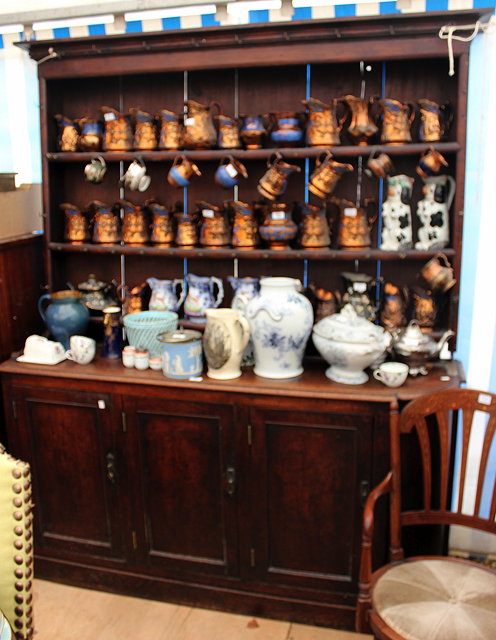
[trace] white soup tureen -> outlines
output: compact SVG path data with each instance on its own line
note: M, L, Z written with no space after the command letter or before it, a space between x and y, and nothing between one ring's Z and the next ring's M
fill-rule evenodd
M324 318L314 325L312 336L315 345L320 354L330 365L326 372L326 376L336 382L347 384L363 384L368 380L368 376L363 370L382 358L391 344L391 335L382 328L363 318L358 316L351 304L346 304L340 312Z

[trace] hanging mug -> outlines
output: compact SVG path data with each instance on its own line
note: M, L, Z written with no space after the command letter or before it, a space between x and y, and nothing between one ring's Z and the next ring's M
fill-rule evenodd
M367 167L364 172L370 179L374 174L379 179L384 179L395 171L391 158L386 153L381 153L376 156L377 151L375 149L371 154L367 162Z
M257 189L261 195L268 199L273 201L285 192L289 175L294 172L301 172L301 167L289 164L284 161L280 153L277 152L268 159L267 164L268 169L259 181Z
M92 159L90 163L85 166L84 172L86 180L94 184L100 184L102 181L107 169L105 161L102 156L98 156Z
M436 150L431 146L420 158L416 170L419 176L420 176L425 180L439 173L443 167L449 166L444 157Z
M308 185L308 189L320 198L324 199L331 194L340 179L345 173L353 171L353 166L350 164L345 164L334 161L331 153L327 151L317 158L315 168L309 179Z
M222 159L215 173L215 182L224 188L228 189L237 185L240 176L246 179L248 176L247 171L243 164L230 155Z
M185 155L181 154L176 157L168 174L167 179L170 184L175 187L182 188L187 187L190 183L190 178L194 175L200 176L201 173L197 166L188 159Z
M440 290L443 294L451 288L457 283L453 276L453 269L450 264L446 255L442 253L439 253L426 263L420 272L423 278L433 291Z
M140 192L144 192L149 186L151 182L151 178L146 173L146 167L144 161L141 159L136 159L131 163L122 179L121 179L125 187L133 191L139 190Z

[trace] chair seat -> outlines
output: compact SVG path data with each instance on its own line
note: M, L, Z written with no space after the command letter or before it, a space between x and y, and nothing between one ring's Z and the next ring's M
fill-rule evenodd
M373 590L373 607L381 619L393 630L407 640L494 640L496 636L496 572L476 564L451 558L411 558L401 563L390 565L378 578Z

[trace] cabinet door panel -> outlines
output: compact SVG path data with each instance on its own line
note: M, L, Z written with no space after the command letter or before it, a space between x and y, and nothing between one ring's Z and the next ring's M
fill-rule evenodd
M150 567L165 567L169 569L204 573L229 574L234 571L236 560L235 490L232 480L235 471L230 457L233 432L232 407L225 405L147 399L146 402L137 401L134 409L129 412L128 424L134 427L133 433L135 446L138 451L140 494L143 504L139 512L144 513L140 536L145 550L144 562Z
M14 398L16 402L21 441L19 453L27 458L32 466L35 508L36 550L38 554L63 555L83 554L86 558L90 556L117 558L124 556L123 532L118 520L117 452L114 447L115 422L110 417L112 403L109 395L52 389L14 388ZM109 472L117 476L111 481L108 476Z
M255 409L252 414L253 440L258 456L253 456L255 471L251 493L260 496L258 531L253 531L256 555L255 572L267 580L281 583L319 587L340 584L341 589L350 587L356 577L361 511L360 486L370 479L370 447L373 417L365 414L333 414Z

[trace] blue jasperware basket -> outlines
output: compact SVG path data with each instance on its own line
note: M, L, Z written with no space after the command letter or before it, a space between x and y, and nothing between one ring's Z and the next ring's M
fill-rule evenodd
M175 330L178 325L178 314L170 311L143 311L138 313L126 315L123 320L127 338L130 345L139 348L147 349L150 355L162 355L162 343L156 338L160 333Z

